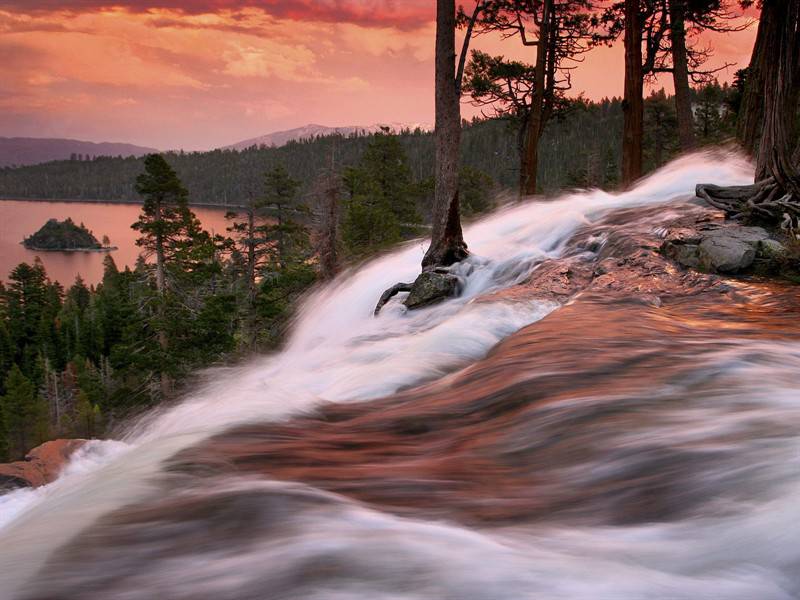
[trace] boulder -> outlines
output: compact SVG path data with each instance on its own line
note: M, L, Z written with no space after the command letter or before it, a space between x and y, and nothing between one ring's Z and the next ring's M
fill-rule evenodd
M714 224L704 226L693 232L682 229L668 234L662 246L662 250L666 256L685 266L710 272L727 273L736 273L749 269L757 256L773 259L782 247L780 243L770 239L768 234L762 227L748 227L731 224L721 225Z
M437 303L449 297L457 295L459 291L459 279L454 275L447 272L439 271L425 271L419 275L411 286L410 292L404 301L404 305L410 310L417 309Z
M751 245L735 238L722 236L715 236L704 239L698 247L697 255L701 268L710 272L735 273L751 267L756 254L756 249Z
M684 244L672 242L666 242L663 247L664 254L669 258L687 267L696 268L700 267L700 261L698 253L698 244Z
M21 487L38 487L54 481L71 456L88 441L83 439L60 439L47 442L31 450L23 460L10 463L0 464L0 490Z

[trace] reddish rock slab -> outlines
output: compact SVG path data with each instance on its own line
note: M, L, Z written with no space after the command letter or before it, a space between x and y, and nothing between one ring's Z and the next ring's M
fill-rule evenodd
M57 439L45 443L31 450L23 460L10 463L0 464L0 488L7 487L38 487L50 483L55 480L70 457L88 441L83 439Z

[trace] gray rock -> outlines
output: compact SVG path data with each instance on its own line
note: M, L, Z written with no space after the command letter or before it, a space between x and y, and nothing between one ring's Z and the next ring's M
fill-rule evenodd
M709 272L734 273L747 269L752 265L757 255L778 250L770 239L767 232L762 227L748 227L728 224L707 226L698 230L682 228L669 233L662 247L664 254L682 265L692 268L698 268Z
M427 271L420 274L411 286L411 291L404 301L404 305L411 310L420 308L431 305L458 294L459 290L459 281L457 277L449 273L433 271Z
M701 267L705 270L726 273L735 273L751 266L756 255L756 249L752 244L733 237L717 235L704 238L698 248L698 256Z
M697 268L701 265L698 253L698 244L683 244L667 241L662 247L664 254L668 257L685 266L692 268Z

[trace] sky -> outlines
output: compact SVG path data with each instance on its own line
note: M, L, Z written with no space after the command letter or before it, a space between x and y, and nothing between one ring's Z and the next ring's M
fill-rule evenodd
M163 149L204 150L260 135L313 123L336 126L390 122L433 123L434 0L79 0L0 0L0 136L63 137L92 141L128 142ZM593 99L622 94L623 70L621 47L593 49L573 73L573 94ZM719 73L720 80L731 81L735 70L748 64L755 32L753 27L740 33L707 35L701 43L715 48L711 65L737 64ZM531 51L515 41L480 36L472 46L489 52L531 61ZM471 117L478 110L465 103L462 114Z

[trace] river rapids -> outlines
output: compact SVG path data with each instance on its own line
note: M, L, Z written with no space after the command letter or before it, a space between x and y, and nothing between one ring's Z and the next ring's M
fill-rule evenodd
M464 229L472 256L455 270L464 284L460 297L411 313L395 298L376 319L371 313L383 289L416 276L425 245L418 240L342 276L306 299L284 350L235 368L208 370L180 403L149 415L118 441L92 442L79 451L56 482L35 490L18 490L0 497L0 600L354 600L687 599L773 600L800 599L800 297L793 287L755 280L735 280L681 270L657 253L667 223L714 217L693 198L695 183L744 184L752 180L752 167L735 155L695 154L673 162L623 194L586 191L506 207Z

